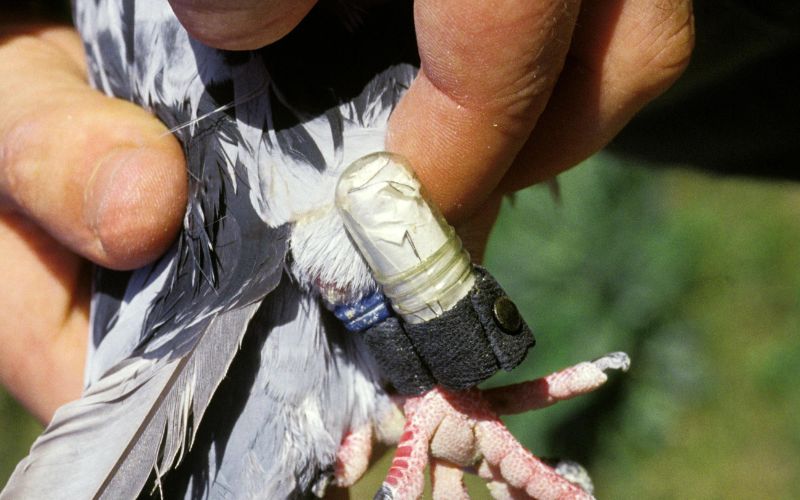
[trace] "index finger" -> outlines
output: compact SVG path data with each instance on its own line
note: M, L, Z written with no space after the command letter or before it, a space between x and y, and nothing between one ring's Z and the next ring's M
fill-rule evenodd
M546 103L562 68L579 8L579 1L533 0L501 0L493 2L465 2L457 0L417 0L415 4L415 21L421 61L421 72L391 117L386 148L406 156L442 211L456 224L482 204L498 184L519 150L527 139Z

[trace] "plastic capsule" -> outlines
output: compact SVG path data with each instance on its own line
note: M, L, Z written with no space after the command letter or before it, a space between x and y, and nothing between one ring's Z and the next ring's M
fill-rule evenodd
M456 233L433 204L428 201L420 182L404 157L386 151L365 156L354 162L344 171L337 186L336 203L342 215L346 229L360 251L396 312L408 323L416 324L436 318L451 308L470 291L475 281L469 256Z

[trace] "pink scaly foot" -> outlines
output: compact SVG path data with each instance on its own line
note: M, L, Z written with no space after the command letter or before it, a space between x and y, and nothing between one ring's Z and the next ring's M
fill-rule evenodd
M525 491L510 486L505 481L499 468L488 464L487 460L482 460L477 472L480 477L488 482L486 485L493 499L498 500L520 500L529 498Z
M463 481L463 470L458 466L446 461L437 459L433 459L431 463L431 479L433 492L432 493L433 500L469 500L469 496Z
M344 437L337 453L334 477L334 483L336 486L346 488L351 486L361 477L368 467L370 457L372 450L372 426L367 424L349 433Z
M429 460L434 460L439 474L439 491L433 490L437 497L457 498L466 494L461 483L458 467L475 465L483 457L478 471L489 481L490 492L498 498L517 498L523 493L541 500L568 499L591 499L591 495L576 485L568 481L525 449L508 431L497 415L538 409L595 390L607 380L606 369L627 370L630 359L623 353L613 353L592 362L585 362L530 382L484 391L474 389L457 393L435 388L421 396L407 399L405 405L406 424L391 467L381 488L374 498L384 500L418 499L423 490L423 471ZM442 463L449 463L449 467L440 469Z
M415 499L422 495L424 483L423 473L428 461L429 455L428 448L434 432L447 414L447 406L437 389L433 389L421 396L408 398L404 406L406 421L404 432L399 441L392 464L382 486L375 496L375 500L404 499Z
M583 362L535 380L487 390L483 391L483 395L494 412L501 415L515 414L547 407L559 401L576 397L593 391L603 385L608 379L606 371L611 370L627 371L630 366L630 360L626 353L614 352L590 362Z

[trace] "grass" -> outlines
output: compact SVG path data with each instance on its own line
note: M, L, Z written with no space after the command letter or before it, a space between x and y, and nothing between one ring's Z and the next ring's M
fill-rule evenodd
M0 389L0 484L4 484L19 460L26 455L31 444L41 431L42 427L6 393Z

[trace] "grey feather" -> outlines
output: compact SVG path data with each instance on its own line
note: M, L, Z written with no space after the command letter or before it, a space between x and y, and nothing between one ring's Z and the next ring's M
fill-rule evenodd
M155 113L183 144L190 173L189 197L183 230L176 244L158 263L129 273L98 270L92 304L90 346L84 397L60 410L10 480L1 498L127 498L161 492L171 498L279 498L308 494L331 467L338 444L346 430L368 422L389 403L360 338L346 334L321 304L319 292L331 301L369 293L375 285L333 210L333 188L340 171L357 157L382 147L389 115L417 72L410 2L362 1L357 15L334 14L346 24L332 23L330 15L345 3L322 2L295 32L274 45L259 51L232 53L211 49L191 39L174 17L166 0L75 0L75 20L84 38L92 83L104 92L136 102Z
M385 396L366 398L364 394L378 394L373 375L364 371L370 364L364 357L360 339L344 332L330 315L322 313L319 302L286 279L265 301L253 321L256 328L246 336L241 354L236 359L200 427L197 440L179 468L165 478L163 489L166 498L283 498L304 493L333 461L340 437L352 423L365 423L378 405L386 404Z
M224 375L231 360L227 353L234 352L241 337L230 332L243 331L257 308L256 303L228 314L215 316L198 342L189 353L172 359L144 357L129 358L88 389L81 399L59 409L46 433L36 441L29 455L19 464L1 498L48 498L56 491L61 498L134 498L143 487L151 469L168 470L184 446L190 414L199 421L214 389ZM54 473L66 465L71 470L84 472L72 475L69 481ZM162 458L153 452L163 443ZM65 438L72 444L65 447Z

